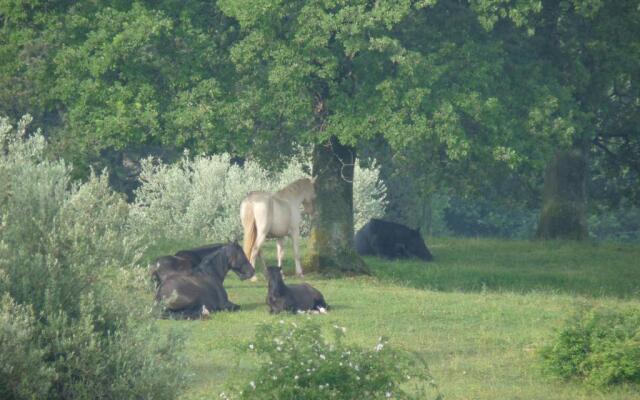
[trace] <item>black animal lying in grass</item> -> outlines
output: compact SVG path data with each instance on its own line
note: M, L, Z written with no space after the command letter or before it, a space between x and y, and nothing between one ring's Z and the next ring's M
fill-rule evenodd
M306 283L287 285L283 282L281 268L273 266L267 267L268 293L266 301L269 306L271 313L278 313L284 311L295 312L299 311L316 310L324 313L328 307L321 293L310 285Z
M426 261L432 261L433 257L425 245L424 241L421 236L419 230L413 230L401 224L375 219L371 219L366 225L359 230L355 236L355 247L357 252L361 255L373 255L384 258L391 259L416 257Z
M164 303L165 310L178 316L187 317L199 317L210 312L226 310L231 311L236 311L240 307L230 302L226 291L222 285L229 270L234 271L242 280L250 278L254 275L255 271L249 262L240 246L235 242L222 247L213 253L206 256L198 266L191 270L175 272L162 280L156 292L156 301Z
M163 256L156 259L153 263L149 265L149 271L157 289L163 281L173 274L189 272L199 265L206 256L223 247L223 244L213 244L211 245L185 250L181 250L171 256Z

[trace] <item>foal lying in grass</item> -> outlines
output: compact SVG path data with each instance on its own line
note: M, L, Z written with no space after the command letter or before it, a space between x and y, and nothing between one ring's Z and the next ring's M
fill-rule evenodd
M310 285L306 283L291 285L286 285L283 280L282 275L281 268L273 266L267 267L268 289L268 295L266 301L269 306L271 313L278 313L284 311L294 312L312 310L316 310L322 313L325 312L328 307L321 293Z

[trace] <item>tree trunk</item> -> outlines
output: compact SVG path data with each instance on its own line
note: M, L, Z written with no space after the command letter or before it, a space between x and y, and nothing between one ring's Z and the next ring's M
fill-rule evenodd
M327 275L344 275L369 274L368 267L354 249L353 194L353 185L355 154L355 149L340 144L336 137L331 137L329 141L314 147L312 159L313 165L313 174L317 176L316 187L315 213L313 220L308 249L304 261L304 271L318 271Z
M548 166L545 174L543 194L543 205L536 235L539 239L561 239L582 240L588 237L588 233L585 215L585 196L586 160L581 151L575 149L558 151Z

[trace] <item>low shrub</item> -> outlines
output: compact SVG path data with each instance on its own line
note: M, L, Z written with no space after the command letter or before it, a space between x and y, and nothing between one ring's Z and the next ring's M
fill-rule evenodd
M380 337L374 348L369 350L347 344L344 340L346 328L333 325L333 341L323 338L321 326L310 320L299 322L264 324L258 327L255 341L245 347L263 361L251 381L220 395L221 399L315 399L426 399L432 397L441 398L424 362L415 356L395 351L385 338Z
M604 386L623 383L640 383L640 310L636 308L610 309L599 307L581 309L559 332L553 343L545 347L541 351L544 366L547 371L566 379L574 378L596 386Z

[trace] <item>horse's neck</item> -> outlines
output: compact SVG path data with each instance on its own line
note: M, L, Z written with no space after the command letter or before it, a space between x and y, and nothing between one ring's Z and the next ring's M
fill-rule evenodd
M209 268L204 272L215 275L221 282L223 282L229 270L229 268L226 257L223 253L223 250L218 250L220 251L216 252L213 258L210 262Z
M269 283L273 285L270 285L270 294L280 296L285 294L287 288L283 280L275 278L271 278Z
M296 207L300 205L302 203L303 199L303 195L298 193L294 194L288 192L283 190L282 190L275 193L275 196L285 201L291 205Z

